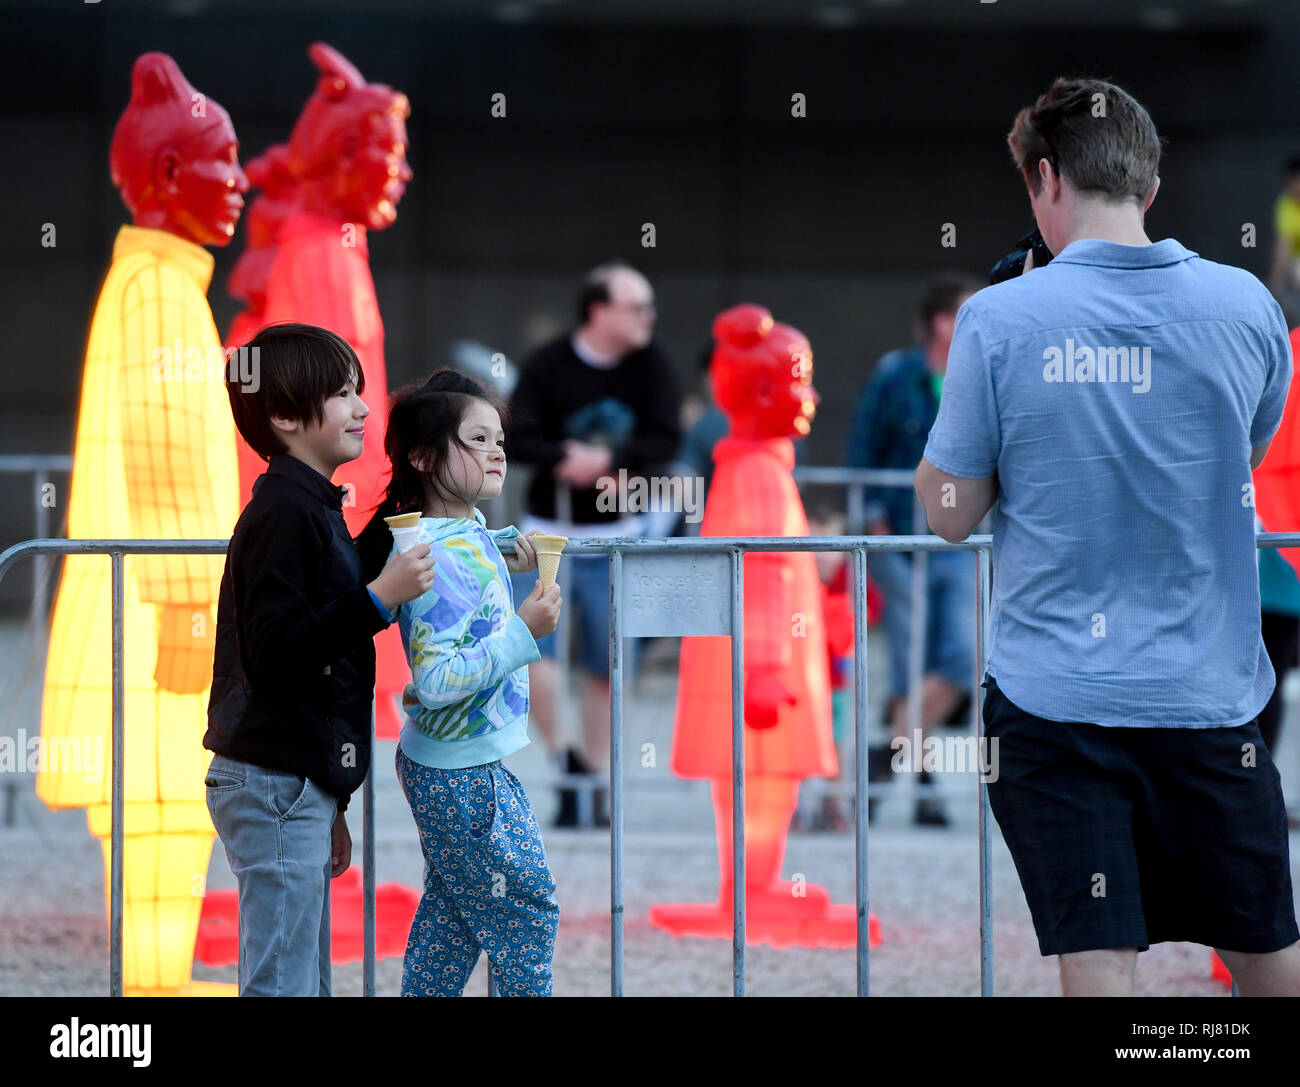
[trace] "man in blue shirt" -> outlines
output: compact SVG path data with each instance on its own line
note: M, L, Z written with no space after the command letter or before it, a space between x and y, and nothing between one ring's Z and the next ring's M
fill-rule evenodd
M1158 190L1159 138L1147 112L1120 88L1102 81L1058 79L1033 107L1020 111L1008 140L1052 260L1046 267L978 292L958 314L941 407L915 481L933 528L948 541L964 539L997 499L985 725L997 763L988 788L991 805L1015 860L1043 954L1058 954L1065 995L1131 995L1136 953L1161 940L1192 941L1216 948L1245 995L1300 995L1300 935L1295 920L1281 783L1255 722L1275 679L1260 634L1252 475L1279 424L1293 366L1280 308L1253 275L1204 260L1171 239L1151 243L1143 219Z

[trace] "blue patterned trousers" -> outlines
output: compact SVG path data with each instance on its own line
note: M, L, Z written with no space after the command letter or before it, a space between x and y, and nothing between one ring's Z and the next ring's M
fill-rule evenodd
M404 961L401 988L402 996L461 996L481 951L487 954L500 996L550 996L552 991L552 961L559 920L559 908L536 817L519 780L500 762L451 770L425 766L410 759L397 747L396 772L416 822L424 856L424 892L413 921Z

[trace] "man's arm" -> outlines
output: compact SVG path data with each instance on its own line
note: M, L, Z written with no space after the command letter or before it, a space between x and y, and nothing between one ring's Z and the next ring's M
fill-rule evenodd
M967 538L991 508L998 494L996 472L986 477L973 479L955 476L940 470L923 458L915 473L915 489L925 508L930 525L935 532L949 542L960 542Z
M1271 439L1260 446L1252 447L1252 453L1250 462L1252 471L1258 468L1266 455L1271 444Z
M990 353L975 307L969 303L961 308L957 317L938 414L915 475L915 490L926 510L932 530L949 542L959 542L967 537L992 506L998 494L997 468L1002 445L1001 428L993 386Z

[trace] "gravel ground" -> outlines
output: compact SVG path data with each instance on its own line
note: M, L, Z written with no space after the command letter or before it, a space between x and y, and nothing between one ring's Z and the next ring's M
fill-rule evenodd
M871 907L882 923L884 943L871 954L872 995L979 995L977 847L972 827L936 831L909 827L901 810L883 810L870 844ZM56 813L37 828L10 829L0 835L0 918L0 995L100 995L107 991L107 947L101 852L76 813ZM704 902L717 890L711 831L628 834L625 864L625 990L628 995L729 995L732 951L728 940L675 939L648 926L647 907L662 899ZM556 995L608 995L610 950L608 837L598 831L549 831L545 838L558 887L563 916L555 961ZM998 838L994 852L995 973L998 995L1054 995L1059 991L1054 961L1038 956L1030 919L1008 854ZM854 951L754 948L748 950L749 995L854 995ZM1193 944L1162 944L1141 956L1137 975L1140 994L1221 996L1225 990L1209 979L1209 952ZM853 853L850 835L792 835L785 869L826 885L837 901L853 901ZM421 860L413 829L409 836L384 835L377 844L379 878L419 887ZM391 957L376 964L380 995L398 994L401 960ZM335 966L337 995L361 994L360 964ZM234 886L219 847L214 853L209 886ZM195 966L195 979L235 982L235 969ZM482 961L468 992L485 994L486 976ZM1300 841L1292 841L1292 857L1300 855Z
M625 990L628 995L727 995L732 991L730 940L677 939L649 927L646 910L657 901L711 901L718 882L708 789L703 783L676 781L667 769L674 676L650 673L628 694L626 727L628 778L625 869ZM950 775L947 783L961 792L947 803L954 825L946 829L913 827L906 797L886 798L872 827L869 852L871 908L882 924L884 943L871 953L872 995L979 995L978 858L973 782L969 776ZM0 804L0 995L99 995L107 992L107 931L101 851L79 811L50 812L34 797L32 777L8 774L15 819L7 826ZM610 958L608 834L598 830L546 830L545 839L563 913L555 961L556 995L608 995ZM993 856L996 991L1000 995L1056 995L1059 991L1055 960L1040 957L1016 872L994 823ZM748 952L749 995L851 995L856 991L854 950L752 948ZM422 861L413 823L395 778L392 743L377 745L377 879L420 887ZM1227 990L1209 978L1209 951L1194 944L1161 944L1140 956L1136 982L1142 995L1224 996ZM854 901L853 835L795 833L790 838L783 874L799 873L829 889L837 903ZM546 825L555 806L553 790L536 780L547 771L539 742L510 759ZM5 700L9 735L20 725L33 731L37 684L20 667ZM379 994L398 994L401 959L389 958L376 964ZM335 994L360 995L361 964L334 967ZM207 883L212 889L236 886L218 842ZM235 982L236 969L195 966L195 980ZM657 745L659 768L642 768L639 754L647 741ZM486 994L486 970L481 960L468 992ZM1300 835L1292 834L1293 882L1300 883ZM19 628L0 631L0 651L13 648ZM352 829L360 861L359 801Z

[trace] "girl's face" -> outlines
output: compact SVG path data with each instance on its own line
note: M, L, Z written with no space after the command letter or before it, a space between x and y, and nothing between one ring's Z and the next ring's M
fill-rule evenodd
M448 452L443 481L471 509L478 501L498 497L502 492L507 465L504 447L504 436L497 411L484 400L474 399L461 422L458 433L466 448L451 442ZM442 500L434 503L437 508L451 505ZM447 515L458 515L461 511L448 509ZM440 515L425 509L426 516Z
M461 423L458 437L469 449L453 444L448 462L449 476L467 499L486 499L496 497L502 492L507 464L504 446L504 436L498 412L486 401L474 399Z

